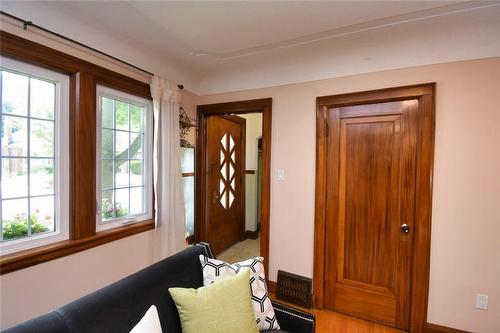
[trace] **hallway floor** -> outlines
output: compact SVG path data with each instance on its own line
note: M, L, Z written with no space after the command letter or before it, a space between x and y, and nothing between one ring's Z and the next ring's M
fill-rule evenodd
M224 261L231 264L237 262L256 257L260 255L260 237L256 239L247 239L243 241L239 242L217 255L217 259Z

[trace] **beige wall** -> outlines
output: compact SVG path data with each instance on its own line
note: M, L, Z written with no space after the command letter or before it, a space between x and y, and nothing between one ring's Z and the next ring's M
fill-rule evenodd
M241 115L240 116L246 119L246 143L245 148L246 154L245 155L246 170L251 170L256 171L258 163L258 150L257 141L262 135L262 114L258 113ZM257 174L245 174L245 224L246 230L255 231L257 226Z
M478 332L500 332L500 211L498 207L500 195L500 58L487 59L416 67L260 89L198 97L198 104L202 104L268 97L273 97L270 261L270 279L275 281L278 268L311 277L313 272L315 145L315 98L319 96L429 82L437 82L436 111L436 142L435 155L431 268L428 320L433 323ZM489 294L489 310L483 311L474 309L476 293ZM275 178L277 169L286 169L286 181L277 182Z
M18 323L53 310L67 303L129 275L153 263L153 257L154 231L150 231L129 237L58 259L0 276L0 329L4 329Z
M246 119L246 141L245 148L246 152L245 156L246 170L257 170L257 160L258 152L257 141L262 135L262 113L254 113L252 114L246 114L239 116Z
M498 205L500 197L500 58L417 67L255 90L199 97L191 95L184 100L192 113L196 104L267 97L273 97L271 231L270 258L270 280L276 280L277 268L312 277L313 242L315 141L315 100L317 96L427 82L437 81L437 111L430 294L428 318L430 322L477 332L491 333L500 331L500 289L498 281L500 276L500 212ZM46 312L153 263L153 232L151 231L43 264L0 276L0 328L4 328ZM489 311L474 310L475 293L489 294ZM277 168L286 169L286 181L276 182L275 175Z

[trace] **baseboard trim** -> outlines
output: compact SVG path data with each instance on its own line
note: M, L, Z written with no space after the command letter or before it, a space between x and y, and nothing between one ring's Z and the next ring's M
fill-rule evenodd
M258 230L254 231L246 230L245 233L245 239L254 239L254 240L258 238L259 236L259 232Z
M425 333L472 333L467 331L452 328L435 324L429 323L427 323L425 329Z
M277 282L271 281L267 281L267 283L268 291L275 294L276 292L277 286Z

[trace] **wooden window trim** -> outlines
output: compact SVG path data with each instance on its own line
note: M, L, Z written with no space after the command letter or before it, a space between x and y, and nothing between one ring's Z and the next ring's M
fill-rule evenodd
M140 222L107 230L94 234L93 236L76 240L66 240L35 248L6 255L0 257L1 274L4 274L66 256L117 240L156 228L153 219Z
M67 240L31 249L0 256L0 275L45 262L81 251L126 237L150 230L156 227L153 219L111 229L96 233L95 213L96 209L96 174L95 170L96 160L96 88L98 84L151 100L150 88L148 84L109 70L86 61L4 31L0 31L0 55L62 73L70 77L70 104L69 108L70 156L69 189L70 197L69 212L69 222L70 234Z

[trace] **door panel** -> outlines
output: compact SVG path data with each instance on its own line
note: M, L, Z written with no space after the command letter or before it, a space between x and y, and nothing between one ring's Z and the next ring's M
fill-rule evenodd
M211 245L214 253L218 254L237 242L241 240L244 230L244 185L243 180L245 161L245 119L234 116L208 116L207 121L207 129L206 136L207 148L206 183L207 187L205 193L207 240Z
M327 164L328 171L327 190L325 258L330 258L325 261L325 307L341 312L404 329L408 328L411 252L413 233L402 233L399 226L404 223L413 227L415 186L416 134L416 113L419 105L416 100L333 108L328 111L328 123L334 130L329 138Z

